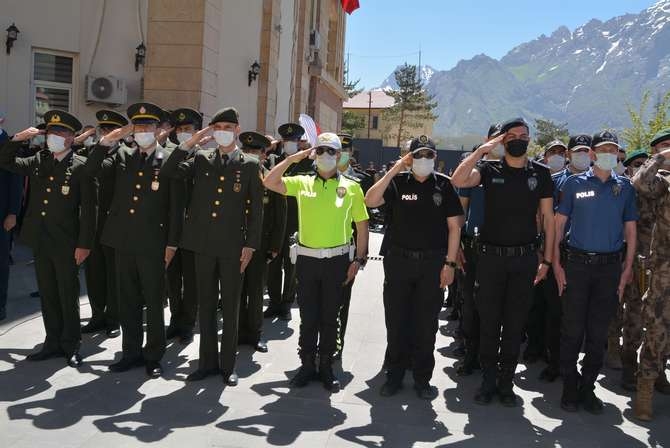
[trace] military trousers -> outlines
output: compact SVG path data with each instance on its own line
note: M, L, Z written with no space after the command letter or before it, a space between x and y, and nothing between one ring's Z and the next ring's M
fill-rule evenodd
M119 328L119 308L118 293L116 279L114 249L108 246L101 245L98 239L85 262L85 276L90 305L92 312L91 322L104 324L106 328L111 329Z
M548 363L557 373L560 369L560 332L562 317L562 299L558 294L558 286L552 270L550 270L542 284L543 291L546 305L545 324L545 331L544 335L545 345L548 356Z
M169 327L174 328L183 333L188 333L192 332L196 322L198 305L196 280L195 275L195 254L191 251L179 247L167 270L167 279L168 301L171 315L170 320Z
M270 300L269 307L284 311L290 310L296 296L296 266L290 262L290 236L287 230L282 246L281 250L275 259L270 263L268 268L267 287Z
M625 287L623 299L624 305L622 327L623 325L623 340L622 353L626 356L630 356L637 360L637 352L642 343L644 330L643 325L643 302L642 297L645 292L640 290L641 272L642 268L637 260L633 266L633 280Z
M665 359L670 353L670 262L665 261L655 265L649 288L643 297L643 322L645 329L639 363L638 377L645 379L655 379L665 367Z
M247 267L245 271L242 287L240 310L239 311L239 327L238 331L239 339L239 343L245 343L254 345L261 339L263 319L263 298L267 274L268 264L266 258L266 251L260 250L254 252L252 259Z
M0 227L0 312L5 311L6 307L8 292L9 273L10 269L9 262L11 233L5 231L4 227Z
M462 307L462 332L465 340L466 356L466 361L472 362L478 359L479 353L480 333L480 320L475 301L475 285L477 273L477 254L475 248L470 244L466 244L464 248L464 254L466 262L465 269L465 274L462 278L463 306Z

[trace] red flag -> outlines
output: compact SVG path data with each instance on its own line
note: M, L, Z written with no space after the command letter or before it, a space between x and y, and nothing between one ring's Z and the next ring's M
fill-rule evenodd
M358 0L341 0L342 6L344 10L347 14L350 14L360 7L359 2Z

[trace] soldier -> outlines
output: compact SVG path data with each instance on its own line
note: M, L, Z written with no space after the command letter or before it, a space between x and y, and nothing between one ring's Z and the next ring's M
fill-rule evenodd
M295 277L295 267L289 260L289 247L292 243L295 234L298 230L298 217L296 198L288 196L287 201L287 223L281 253L269 264L267 287L270 300L269 305L264 314L265 318L278 317L282 320L291 321L291 307L295 299L296 292ZM277 148L282 151L282 155L273 162L275 166L290 156L296 153L301 145L301 139L306 131L297 123L285 123L277 129L282 139ZM303 159L288 168L284 176L291 176L313 172L313 161L309 159Z
M645 329L640 357L640 363L637 375L637 393L634 400L634 414L637 419L644 421L651 421L653 417L652 400L654 388L664 394L670 394L670 385L665 374L666 357L670 351L670 312L669 284L670 266L670 208L667 204L670 186L670 170L666 170L670 164L670 128L658 132L651 140L652 151L655 155L646 162L633 178L633 184L639 195L641 201L649 201L650 209L649 217L652 221L654 229L651 244L649 267L652 273L651 280L643 299L642 323Z
M195 256L193 251L183 248L178 248L174 257L167 270L167 283L168 297L171 315L169 324L166 330L166 336L168 340L178 337L181 344L186 345L193 341L193 331L197 315L197 297L195 273ZM173 125L177 141L181 144L191 139L194 133L202 129L202 115L193 109L181 108L172 112L170 120ZM193 187L191 180L183 179L179 191L185 207L186 215L189 215L189 208ZM189 152L186 161L192 160L200 148L197 144Z
M199 381L209 376L222 374L227 385L234 386L239 382L235 367L238 338L238 321L243 273L251 260L254 251L260 249L262 225L263 195L258 159L243 154L237 146L236 141L240 131L238 112L233 108L223 108L216 113L206 128L194 134L192 138L183 143L172 153L165 166L166 175L179 179L184 178L193 183L193 190L180 247L194 252L200 328L199 368L187 376L187 381ZM188 159L189 151L212 131L218 148L198 151L193 158ZM218 317L216 309L220 292L222 302L223 326L220 353L217 346Z
M70 367L79 367L83 363L79 351L81 336L79 320L79 290L78 267L89 255L95 235L96 191L94 179L86 174L83 168L85 160L73 152L71 148L75 134L81 127L79 120L69 113L59 110L49 110L45 115L48 150L26 158L18 158L16 152L22 144L40 133L38 129L31 127L15 135L0 151L0 167L30 177L32 191L21 233L21 240L34 251L35 265L46 335L44 343L40 351L28 355L28 360L37 361L64 355Z
M283 242L286 223L286 198L280 194L264 189L263 196L263 222L260 248L254 254L245 272L242 289L238 336L238 344L246 344L254 347L256 351L264 353L268 351L267 344L262 337L263 307L263 298L267 275L268 264L278 256ZM260 159L262 177L267 176L268 170L262 166L264 156L263 151L271 145L271 141L259 133L253 132L243 132L239 137L244 153Z
M108 367L112 372L121 372L143 365L148 376L152 378L160 377L163 371L160 361L166 349L163 303L165 271L174 255L179 238L183 213L175 193L180 184L171 180L162 173L166 152L157 142L158 126L161 109L154 104L143 102L129 105L127 114L132 124L115 130L102 137L88 159L86 168L101 177L107 171L114 173L115 184L109 213L100 242L115 249L115 255L120 307L120 321L122 329L122 358ZM122 146L112 157L108 157L109 149L132 132L137 149ZM143 306L146 306L147 341L143 351Z
M85 275L92 316L88 323L82 327L81 331L85 334L97 332L103 330L110 339L120 336L119 323L119 300L116 280L115 259L114 249L106 245L102 245L100 241L110 208L114 191L115 173L109 169L100 173L97 179L98 187L98 202L97 225L95 244L85 264ZM107 135L112 131L127 125L128 121L124 116L117 112L110 110L101 110L95 113L98 121L98 131L101 137ZM112 159L119 150L120 146L118 142L108 149L107 157ZM88 156L88 146L80 154Z

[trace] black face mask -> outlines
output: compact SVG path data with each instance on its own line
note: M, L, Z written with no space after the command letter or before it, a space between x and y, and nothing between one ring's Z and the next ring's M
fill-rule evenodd
M524 155L527 151L529 143L530 142L526 140L517 139L509 141L506 145L506 150L510 156L515 157L520 157Z

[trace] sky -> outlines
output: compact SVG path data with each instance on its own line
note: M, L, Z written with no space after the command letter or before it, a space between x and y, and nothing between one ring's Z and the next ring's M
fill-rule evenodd
M359 0L360 8L347 18L345 50L345 60L349 60L349 80L360 79L359 88L375 88L401 63L418 64L418 53L421 48L421 64L431 66L439 70L447 70L455 66L458 61L483 53L497 59L503 56L517 45L534 39L543 34L549 35L562 24L572 30L594 18L604 21L628 13L637 13L656 3L656 0L517 0L510 2L491 0Z

